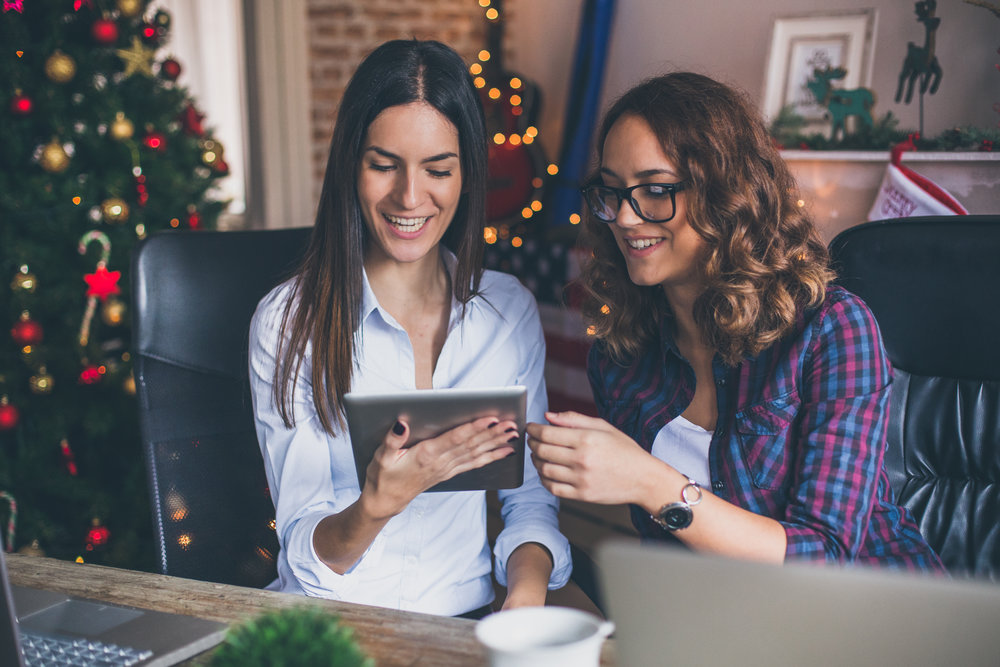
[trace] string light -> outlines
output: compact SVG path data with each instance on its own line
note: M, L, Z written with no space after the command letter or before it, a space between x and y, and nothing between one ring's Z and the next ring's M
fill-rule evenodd
M523 243L522 239L518 236L516 236L511 239L511 243L512 247L517 248L521 247Z
M578 213L574 213L569 216L569 220L570 224L575 225L579 225L581 221L581 217Z
M490 52L486 49L482 49L478 54L478 59L483 62L485 62L489 60L491 56Z
M491 8L486 11L486 17L491 21L496 21L499 17L499 12L495 8Z
M513 134L507 139L511 146L518 146L521 142L521 138L518 134Z
M510 97L510 101L511 105L515 106L519 106L522 102L522 98L518 95L515 94Z
M530 203L530 207L533 211L537 212L541 211L542 207L542 202L538 200L535 200Z
M528 219L532 217L534 212L533 211L530 207L525 207L522 211L522 216L526 219Z
M515 90L520 89L523 84L520 78L514 76L509 83L510 87Z
M497 240L497 231L495 227L489 226L484 229L484 239L487 244L495 244Z
M486 83L485 79L482 77L477 76L474 80L473 82L476 88L481 88L485 87Z
M477 75L481 74L483 70L482 66L478 63L473 63L470 67L470 73L473 75Z
M491 0L479 0L479 5L483 8L487 8L491 5Z
M549 164L546 170L549 175L553 175L553 176L557 174L559 170L557 165L553 163L554 164Z
M499 89L494 87L488 91L488 95L491 99L495 100L499 98L501 94Z
M493 139L494 143L498 145L502 145L506 140L506 136L499 132L494 135Z

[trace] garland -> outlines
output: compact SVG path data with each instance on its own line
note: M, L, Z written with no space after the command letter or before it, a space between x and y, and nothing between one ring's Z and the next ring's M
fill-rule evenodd
M855 133L833 140L820 133L804 134L803 129L808 122L793 111L793 107L787 106L781 110L769 128L772 137L779 149L820 150L886 150L912 136L917 149L921 151L993 151L995 146L1000 151L1000 128L978 128L970 126L962 126L947 130L935 137L921 137L912 130L898 130L899 120L890 111L876 121L871 128L861 126Z

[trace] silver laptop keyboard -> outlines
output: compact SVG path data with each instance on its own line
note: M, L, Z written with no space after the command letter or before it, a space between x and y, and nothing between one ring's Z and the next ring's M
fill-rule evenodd
M127 667L153 656L152 651L136 649L129 647L103 643L85 639L77 639L29 633L22 629L20 633L25 662L28 667L71 666L88 667L92 666Z

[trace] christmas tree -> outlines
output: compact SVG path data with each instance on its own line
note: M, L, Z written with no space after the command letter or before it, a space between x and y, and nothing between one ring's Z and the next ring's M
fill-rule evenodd
M177 83L182 67L164 51L170 26L170 14L147 5L149 0L2 0L0 27L0 235L0 459L0 518L5 548L137 568L153 566L152 532L130 361L128 274L131 250L138 240L158 230L210 228L226 204L213 195L213 185L228 172L221 147L212 137L187 89Z

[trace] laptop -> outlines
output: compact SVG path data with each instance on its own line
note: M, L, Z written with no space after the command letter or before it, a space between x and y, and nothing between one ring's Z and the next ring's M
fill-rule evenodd
M181 615L114 605L53 592L10 585L3 548L0 548L0 572L3 600L0 606L0 665L18 667L27 665L94 664L93 657L73 663L68 655L65 662L58 662L47 649L42 649L45 659L32 658L37 637L52 638L77 644L68 651L88 650L86 645L96 646L104 658L119 657L120 662L103 664L131 664L153 667L173 665L221 643L228 626L223 623Z
M891 666L1000 665L1000 585L884 570L802 564L770 565L695 554L671 546L610 541L598 546L599 581L609 617L616 625L615 647L618 667L657 667L661 665L821 666L868 665Z
M364 486L367 467L384 438L399 418L408 422L410 433L406 446L437 436L454 427L485 416L515 421L520 439L511 444L515 450L514 454L476 469L463 472L430 488L431 492L445 491L490 490L517 488L523 483L527 390L523 385L501 387L428 389L384 394L349 392L344 396L344 405L360 488Z

